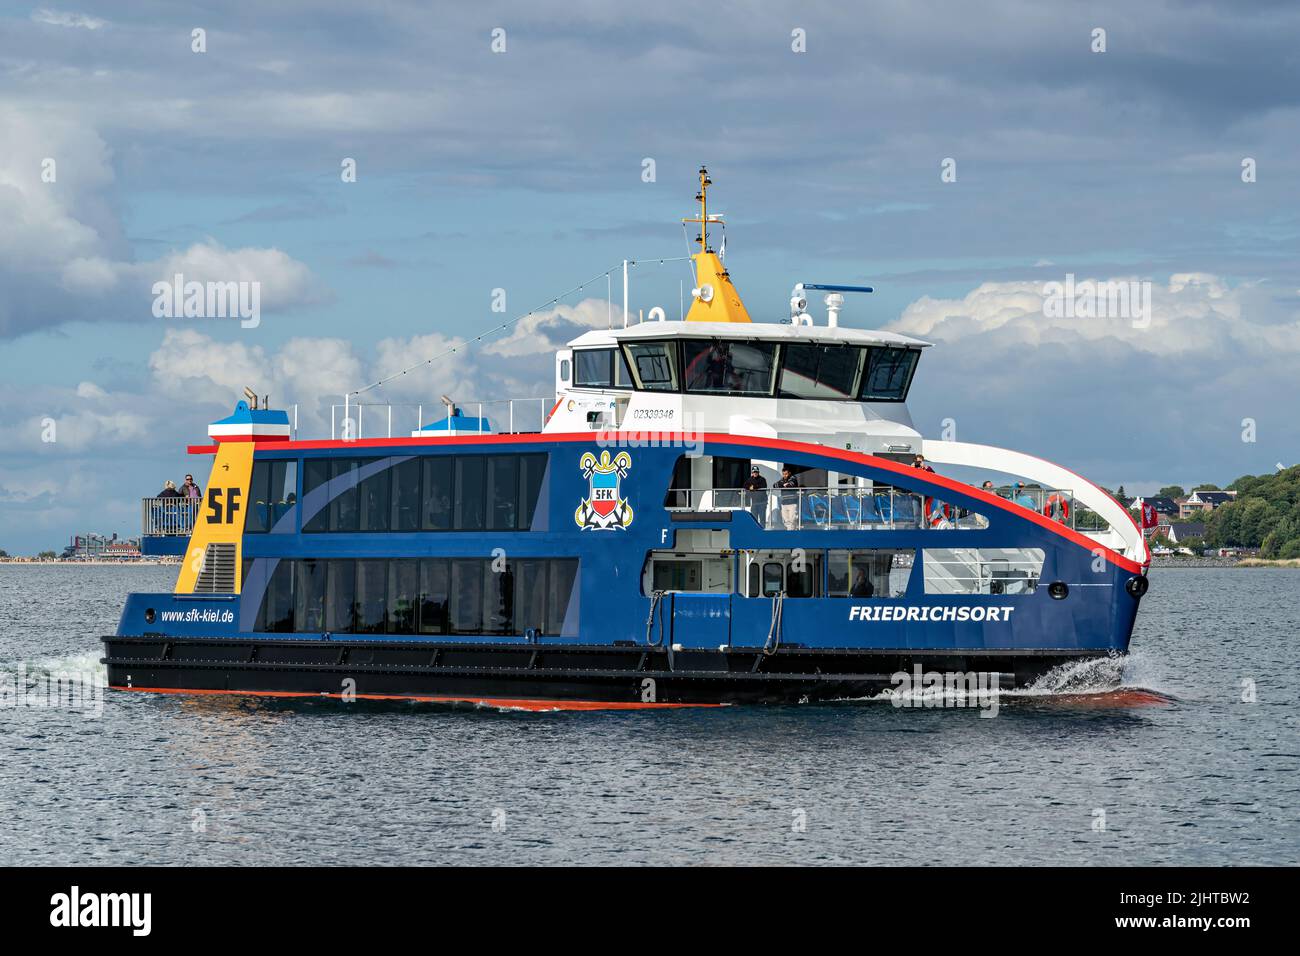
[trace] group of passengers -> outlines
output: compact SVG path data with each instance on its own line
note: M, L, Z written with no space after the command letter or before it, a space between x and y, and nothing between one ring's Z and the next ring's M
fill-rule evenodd
M201 489L195 481L192 475L187 474L180 489L178 490L173 480L166 480L163 488L156 497L161 498L184 498L201 500L203 496Z
M800 492L801 486L788 464L782 467L782 477L773 484L780 509L781 521L785 530L797 530L799 526ZM742 485L749 510L761 528L766 528L769 494L767 481L761 474L758 465L753 465L749 477Z
M154 533L173 534L188 532L191 528L192 521L203 495L202 491L192 476L187 474L179 490L173 480L166 480L163 488L155 497L155 501L152 507Z

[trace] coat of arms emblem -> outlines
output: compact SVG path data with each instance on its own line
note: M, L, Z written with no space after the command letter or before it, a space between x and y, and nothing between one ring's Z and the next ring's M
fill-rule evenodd
M627 500L621 497L620 483L631 467L631 459L629 453L621 452L612 458L608 450L600 452L599 460L593 453L584 453L580 460L580 468L589 482L589 497L584 500L575 512L575 521L580 528L603 530L628 527L633 519L633 510Z

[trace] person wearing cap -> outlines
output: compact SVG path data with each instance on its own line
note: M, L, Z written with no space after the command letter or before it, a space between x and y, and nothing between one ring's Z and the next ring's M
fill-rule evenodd
M1012 500L1016 503L1031 510L1037 510L1037 504L1031 494L1026 489L1024 482L1016 481L1012 493Z
M793 475L790 466L783 466L782 471L782 478L776 482L773 487L777 489L783 525L786 530L798 530L800 503L800 485L797 479Z
M759 466L751 466L749 478L742 485L749 510L761 529L766 527L766 519L768 499L768 485L766 479L761 476Z

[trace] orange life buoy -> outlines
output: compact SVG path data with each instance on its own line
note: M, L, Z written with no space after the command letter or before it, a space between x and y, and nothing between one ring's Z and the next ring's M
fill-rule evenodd
M1063 522L1068 520L1070 515L1070 507L1068 498L1054 491L1045 501L1042 513L1046 516L1054 518Z

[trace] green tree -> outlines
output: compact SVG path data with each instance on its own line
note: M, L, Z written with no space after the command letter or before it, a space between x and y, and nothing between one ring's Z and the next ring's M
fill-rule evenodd
M1162 487L1158 492L1158 496L1167 497L1174 499L1185 496L1185 492L1182 486L1174 485Z
M55 552L51 550L45 550L38 553L38 558L42 560L54 560L57 556Z

